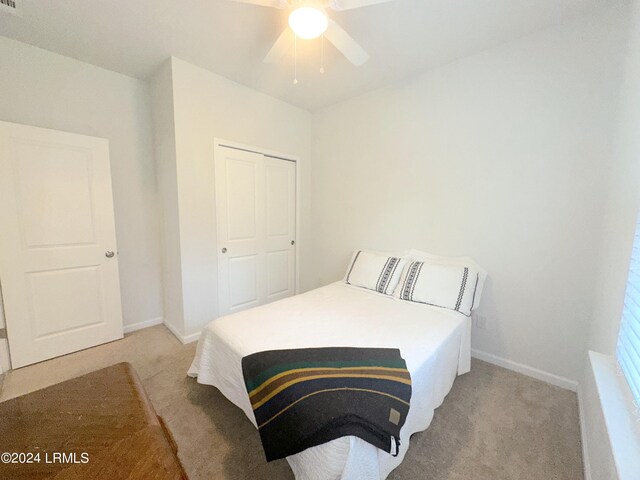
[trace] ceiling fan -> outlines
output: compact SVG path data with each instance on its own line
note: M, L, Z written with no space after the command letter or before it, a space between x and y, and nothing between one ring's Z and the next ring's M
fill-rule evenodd
M263 62L274 63L284 57L295 37L306 39L313 39L322 35L338 49L352 64L359 66L365 63L369 58L367 52L341 27L333 20L328 17L326 10L330 9L336 11L348 10L391 1L392 0L233 0L237 2L281 9L289 9L289 26L281 34L265 57Z

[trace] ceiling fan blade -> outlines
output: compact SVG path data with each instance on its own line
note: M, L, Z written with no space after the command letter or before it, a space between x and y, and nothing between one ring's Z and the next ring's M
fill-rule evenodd
M337 11L354 9L382 3L386 3L393 0L330 0L329 4L331 8Z
M291 29L288 26L281 34L265 57L263 61L266 63L274 63L282 59L286 54L290 48L294 40L294 35Z
M350 62L357 66L361 65L368 61L369 56L363 48L359 46L349 34L333 20L329 20L329 24L327 29L324 34L326 39L332 43Z
M261 6L267 7L280 8L284 8L288 6L287 0L231 0L239 3L243 3Z

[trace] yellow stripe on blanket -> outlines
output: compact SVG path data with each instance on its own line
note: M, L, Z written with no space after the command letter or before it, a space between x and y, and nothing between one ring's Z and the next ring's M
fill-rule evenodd
M280 386L263 398L255 403L251 403L254 410L258 408L282 391L295 384L307 381L324 378L366 378L387 380L402 383L407 385L411 385L411 379L400 378L396 376L392 376L361 374L330 374L328 375L310 375L294 379ZM354 389L356 390L365 391L361 389Z
M378 367L364 366L362 367L324 367L304 368L289 370L280 373L271 377L263 383L254 389L249 394L249 396L253 396L268 386L268 385L282 377L302 372L309 372L331 370L339 371L344 370L379 370L392 372L405 373L408 371L404 368Z

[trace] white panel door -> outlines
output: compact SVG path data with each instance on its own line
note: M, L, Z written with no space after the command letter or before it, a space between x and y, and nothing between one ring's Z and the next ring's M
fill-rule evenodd
M121 338L123 333L108 145L107 140L4 122L0 122L0 224L2 231L0 238L0 273L12 366L16 368Z
M286 297L295 293L295 162L266 157L262 154L221 146L216 148L215 169L216 208L217 222L219 313L224 315Z
M218 146L215 165L217 232L218 237L219 303L220 314L226 314L262 304L265 284L264 246L262 240L264 236L264 171L262 155L245 151Z
M266 249L266 300L270 302L293 295L295 291L295 266L296 200L296 166L295 162L269 157L264 158L265 169Z

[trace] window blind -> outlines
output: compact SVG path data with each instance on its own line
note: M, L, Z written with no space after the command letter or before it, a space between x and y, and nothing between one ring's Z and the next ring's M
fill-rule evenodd
M636 404L640 405L640 219L637 223L631 258L625 297L617 348L617 356L621 369L631 388Z

